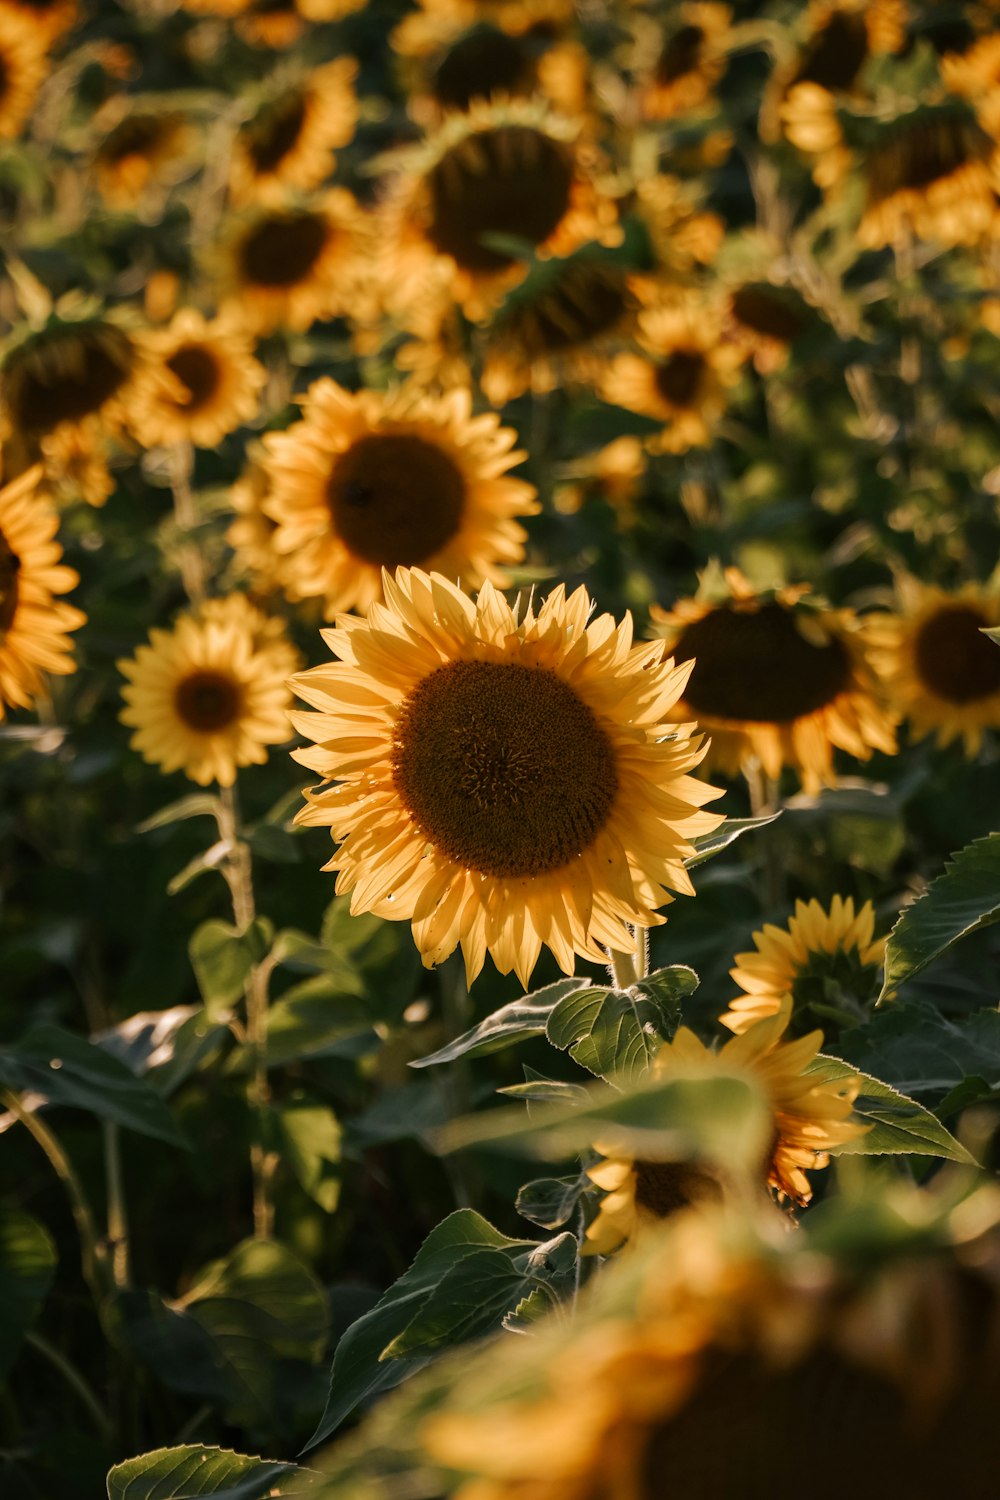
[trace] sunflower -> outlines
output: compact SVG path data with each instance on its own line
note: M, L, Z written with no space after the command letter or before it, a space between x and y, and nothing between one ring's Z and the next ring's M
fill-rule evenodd
M659 45L657 56L651 67L639 68L642 116L648 120L670 119L687 114L707 104L726 69L728 60L724 45L732 23L732 8L724 4L687 0L676 9L676 22Z
M98 420L91 418L88 423L60 427L40 440L39 445L44 466L46 485L60 504L81 500L94 507L102 507L115 489L115 482L109 471L107 445Z
M898 640L882 659L888 688L893 701L919 738L934 734L939 745L946 746L960 739L967 756L977 755L987 729L1000 728L1000 649L981 632L1000 625L1000 591L970 583L953 592L921 584L908 577L900 582L901 605Z
M658 275L672 279L688 275L695 267L711 265L725 237L725 225L718 215L702 210L703 189L700 184L686 183L666 172L641 179L636 185L635 211L647 232Z
M0 140L17 137L34 104L38 90L47 74L49 65L46 56L47 39L43 31L35 27L17 11L0 8Z
M110 124L93 155L93 171L99 192L109 206L127 212L134 211L136 200L152 185L170 185L183 175L191 154L194 137L190 122L178 111L124 111L120 101L115 100L104 118Z
M471 583L506 580L502 565L522 559L525 533L516 518L537 511L534 487L506 472L524 459L513 429L502 427L496 412L472 416L470 392L456 389L438 398L407 385L388 395L366 389L352 395L327 377L313 384L304 401L304 419L284 432L266 436L271 494L263 507L278 523L274 539L293 598L323 598L328 619L339 609L367 606L381 595L382 569L415 564L440 568Z
M976 110L980 124L994 140L1000 139L1000 35L994 34L979 38L961 54L947 54L941 58L941 74L946 85L952 92L966 97Z
M427 125L437 124L445 112L467 110L474 100L487 101L498 94L508 97L530 96L537 84L537 49L528 36L508 33L497 25L476 18L470 25L462 12L418 9L406 16L392 34L392 46L403 61L402 73L411 116Z
M27 23L40 44L46 49L50 48L56 39L75 24L79 9L77 0L0 0L0 13L13 15Z
M79 582L77 573L61 563L62 551L56 539L58 516L39 491L42 470L37 465L0 488L0 720L4 717L5 705L28 708L43 689L45 672L63 675L76 671L68 632L78 629L87 620L83 612L53 596L66 593Z
M452 115L426 143L398 154L399 178L395 191L386 198L384 270L389 307L408 305L426 272L427 261L443 260L453 280L453 296L471 316L479 316L527 274L515 244L496 244L493 235L524 243L539 255L568 254L590 240L606 245L620 241L615 202L596 188L593 180L599 164L593 145L580 138L580 124L564 120L538 101L501 100L486 104L475 100L467 113Z
M687 669L664 665L657 646L633 646L631 617L617 626L608 614L587 622L592 603L582 587L568 597L560 585L537 611L522 601L516 613L488 582L475 603L441 575L399 568L395 580L385 574L386 605L373 605L368 622L345 616L323 636L343 665L317 667L295 679L296 690L319 714L296 714L293 721L316 746L295 753L305 766L332 781L308 794L299 822L327 826L340 846L327 868L339 870L337 891L354 890L352 909L410 921L425 966L433 966L461 945L470 983L481 970L488 949L502 973L514 969L526 987L543 944L570 973L577 953L597 961L634 943L630 927L658 925L670 889L690 894L693 889L683 863L693 839L722 821L700 810L718 791L688 774L703 757L702 741L690 728L668 728L664 717L683 687Z
M283 558L276 550L274 540L277 524L267 513L264 506L271 489L264 449L255 442L248 448L248 461L242 473L229 492L230 503L236 514L226 533L226 540L234 552L238 568L251 578L254 592L269 594L284 588Z
M303 82L284 88L263 103L254 116L243 125L234 144L230 187L236 200L279 198L287 189L314 190L332 173L336 149L352 140L357 122L357 99L353 88L358 66L353 58L341 57L312 71Z
M866 249L905 244L914 237L949 246L972 244L989 232L995 211L998 173L996 144L977 122L974 112L964 101L954 97L940 104L922 105L882 127L873 146L864 155L864 174L867 186L865 210L858 231L858 243Z
M229 311L250 332L264 334L283 326L301 333L315 322L350 310L366 221L362 210L347 189L331 188L306 206L266 207L237 221L230 233L225 253L227 268L223 289L223 312Z
M644 354L623 353L612 359L601 388L606 401L663 421L663 431L649 444L653 450L677 453L710 443L713 428L725 411L728 387L737 379L742 359L741 351L721 340L721 324L709 311L686 304L646 308L638 317L640 343Z
M167 773L180 770L199 785L233 785L238 767L265 762L268 747L290 739L288 678L298 660L278 621L269 620L241 594L207 603L199 613L183 614L171 631L151 630L151 644L138 647L135 657L117 662L129 685L122 690L126 705L120 721L136 730L129 743L148 761Z
M137 440L145 447L185 442L204 448L214 448L223 437L256 416L266 372L253 356L253 341L230 315L208 320L192 308L178 310L167 329L151 331L141 337L147 356L148 378L138 384L128 423Z
M750 355L759 374L768 374L785 367L795 343L816 324L816 312L796 289L766 280L742 280L728 292L726 303L726 325L731 338Z
M873 940L875 915L870 900L856 911L853 899L835 895L828 911L815 899L795 902L795 913L785 929L769 924L752 936L756 951L737 954L730 974L745 993L730 1002L730 1008L719 1020L733 1032L744 1033L757 1022L780 1011L786 996L792 996L796 1020L806 1008L820 1017L853 1024L867 1016L867 1003L878 990L886 939Z
M892 619L885 613L860 617L848 609L832 609L808 598L804 585L757 593L736 569L726 569L724 583L710 570L697 597L678 601L671 612L652 606L656 632L665 639L668 652L681 662L695 661L684 697L675 709L678 718L696 718L712 735L711 762L732 776L758 762L768 777L776 779L784 766L794 767L808 793L834 781L833 752L836 747L864 761L876 750L895 753L894 718L884 704L875 655L888 649L893 633Z
M0 361L0 396L3 411L13 432L29 445L65 426L87 426L91 418L99 418L103 429L122 427L128 401L141 359L136 337L114 313L90 312L81 306L60 303L40 326L29 325L10 342Z

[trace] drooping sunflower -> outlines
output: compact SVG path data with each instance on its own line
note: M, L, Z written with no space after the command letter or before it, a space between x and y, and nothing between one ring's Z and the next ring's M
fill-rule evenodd
M731 976L743 990L719 1020L733 1032L744 1033L760 1019L779 1013L787 995L792 997L795 1018L807 1010L819 1017L857 1023L867 1015L867 1002L877 993L886 939L874 940L874 909L870 900L855 911L854 899L835 895L828 911L815 899L795 902L795 912L785 929L769 923L753 935L755 950L737 954Z
M636 185L635 211L647 231L658 276L674 280L687 276L694 268L712 264L725 236L725 225L718 215L704 211L702 184L685 182L665 172L653 176L642 178Z
M232 312L249 332L264 334L282 326L301 333L319 318L330 318L351 309L367 217L347 189L333 187L306 205L262 208L235 222L225 248L226 269L221 290L223 312Z
M633 646L630 616L617 626L609 614L588 621L592 603L582 587L568 597L560 585L537 610L521 601L516 613L489 583L474 601L440 575L399 568L394 580L385 575L385 605L373 605L367 622L345 615L323 636L341 664L320 666L295 678L296 691L319 713L295 713L293 722L314 745L294 755L330 783L309 792L299 822L328 827L340 846L327 868L338 870L337 891L354 891L352 909L409 921L426 967L441 962L460 944L471 983L490 951L501 973L514 969L526 987L543 944L570 973L577 954L597 960L633 944L629 925L654 926L671 891L693 892L684 864L694 838L716 827L721 819L700 809L719 793L690 775L704 750L691 725L668 730L665 716L682 689L687 669L664 664L658 646Z
M737 380L743 356L739 349L723 341L720 321L709 309L685 305L648 307L638 315L640 354L624 353L613 358L602 383L602 393L609 402L660 420L664 424L662 432L649 442L653 450L680 453L711 442L712 430L725 411L728 387Z
M888 689L894 703L908 719L915 736L935 735L938 745L946 746L960 739L968 757L978 754L986 730L1000 728L1000 650L981 630L1000 626L1000 591L971 583L950 592L906 578L900 581L899 639L883 659Z
M290 188L308 192L324 182L333 170L336 149L350 143L356 127L358 108L354 85L358 65L353 58L340 57L310 72L303 80L277 90L241 128L234 143L230 185L235 200L279 200Z
M60 504L81 500L94 507L102 507L114 491L115 482L109 470L107 444L98 421L92 418L84 424L61 427L41 439L39 445L44 466L46 486Z
M0 403L13 433L29 447L63 426L84 426L97 417L103 428L111 430L122 427L129 396L142 359L135 334L115 312L101 312L66 302L58 305L39 326L28 323L9 343L0 360Z
M710 0L686 0L671 15L671 25L665 36L658 26L656 57L650 65L638 67L642 116L649 120L672 119L698 109L708 103L728 64L725 44L732 22L732 7Z
M13 10L0 8L0 140L16 138L31 112L39 88L47 74L49 67L46 55L47 39L43 29L36 28L29 20Z
M135 730L129 743L145 759L167 773L180 770L199 785L233 785L238 767L265 762L268 747L290 739L288 678L298 661L279 621L269 620L241 594L207 603L200 612L182 615L171 631L152 629L149 644L138 647L134 658L118 661L118 668L128 680L120 720Z
M506 472L523 460L514 429L502 427L496 412L473 416L469 390L454 390L437 397L407 385L388 395L368 389L352 394L327 377L313 384L303 402L304 418L286 431L266 436L271 493L263 507L278 524L273 543L282 556L286 587L293 597L323 599L328 619L338 610L367 606L381 595L383 568L416 565L439 568L474 585L488 578L498 583L506 578L503 567L522 558L525 534L517 518L537 511L534 487Z
M73 645L67 634L85 624L86 617L79 609L53 596L65 594L80 581L75 571L61 563L62 549L57 541L58 515L38 489L43 472L36 465L0 488L0 720L5 716L5 706L29 708L44 685L44 673L64 675L74 672Z
M110 207L134 212L137 200L153 185L168 186L182 176L191 157L194 133L189 122L180 111L127 111L118 99L94 124L106 130L93 155L93 173L99 192Z
M697 596L676 602L670 613L653 606L655 629L677 661L694 661L692 675L676 711L678 718L695 718L712 736L710 762L732 775L757 763L775 780L786 765L795 769L808 793L834 781L833 754L836 748L867 761L874 750L895 753L894 716L886 704L877 664L893 639L894 623L887 613L859 616L849 609L833 609L809 598L803 585L758 593L736 569L727 569L723 578L710 569Z
M129 415L129 428L144 447L185 442L204 448L214 448L223 437L257 414L261 390L267 379L265 370L253 356L253 341L230 314L209 320L193 308L178 310L167 328L144 333L140 338L147 357L147 378L139 381Z

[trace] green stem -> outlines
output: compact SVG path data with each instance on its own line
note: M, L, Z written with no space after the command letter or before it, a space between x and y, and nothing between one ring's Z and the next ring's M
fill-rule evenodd
M649 946L648 929L637 926L629 929L633 936L633 948L628 951L607 949L611 979L616 989L626 990L647 976L649 961Z
M184 588L192 605L201 603L206 595L206 581L204 560L197 544L189 535L198 524L198 511L191 484L194 461L194 451L190 443L182 442L171 448L169 459L175 518L180 535L179 546L179 565Z
M105 1444L110 1445L113 1437L113 1424L82 1375L70 1361L54 1346L36 1332L30 1331L25 1336L26 1343L33 1348L59 1372L68 1386L73 1390L90 1414Z
M129 1233L125 1201L121 1159L121 1143L119 1126L113 1122L105 1121L103 1127L104 1138L107 1203L107 1241L110 1253L110 1266L115 1287L127 1288L130 1283Z

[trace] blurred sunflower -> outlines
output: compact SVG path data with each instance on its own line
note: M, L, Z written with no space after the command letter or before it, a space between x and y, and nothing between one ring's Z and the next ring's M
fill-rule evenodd
M805 36L800 50L776 68L762 102L759 124L763 140L774 141L778 134L778 123L787 104L797 113L807 98L816 98L814 91L819 89L830 100L856 93L862 71L870 57L900 52L906 42L907 0L812 0L804 16Z
M940 63L942 78L949 90L968 99L976 111L979 122L994 140L1000 139L1000 33L979 38L961 54L949 53L942 57Z
M165 773L181 770L198 785L233 785L238 767L265 762L268 746L285 742L292 736L288 713L291 700L287 679L298 663L296 653L285 637L280 622L271 621L239 594L208 603L201 612L182 615L171 631L152 629L149 644L138 647L135 657L117 662L128 683L122 695L126 705L119 719L136 731L129 740L132 748Z
M795 769L808 793L834 781L833 752L836 747L863 761L875 751L895 753L894 717L885 705L875 662L877 651L884 651L892 640L893 623L888 615L858 616L850 609L833 609L805 598L806 586L757 593L736 569L729 568L723 579L710 569L697 596L677 602L669 613L654 605L651 611L656 634L665 640L667 651L679 662L693 661L692 676L675 711L678 718L695 718L712 736L710 762L732 776L758 762L767 776L777 779L785 765Z
M288 189L308 191L318 187L333 171L336 149L352 140L357 122L357 99L353 88L358 66L353 58L342 57L312 70L301 82L282 88L265 100L255 114L241 128L234 143L230 184L232 195L237 201L277 199Z
M886 939L873 940L875 914L870 900L855 912L854 898L835 895L828 911L815 899L795 902L795 913L785 929L769 924L752 935L756 951L737 954L730 974L745 993L731 1001L729 1009L719 1020L734 1033L743 1033L761 1019L780 1012L786 996L792 997L796 1019L806 1008L818 1016L854 1023L866 1016L866 1004L878 989Z
M972 244L988 233L995 213L998 177L997 146L977 122L974 112L965 102L955 98L940 104L922 105L881 127L875 142L864 155L863 173L866 184L865 210L858 230L858 243L865 248L893 247L917 237L948 246Z
M5 716L5 706L27 708L44 688L44 673L66 675L76 670L69 633L84 624L87 618L80 610L53 597L69 592L79 581L77 573L61 563L62 549L57 541L58 515L38 490L43 471L37 465L0 488L0 721Z
M426 126L438 123L443 112L467 110L473 100L487 101L499 93L506 97L525 97L534 92L537 82L537 50L528 36L507 33L496 25L478 19L467 25L465 16L453 11L418 9L405 16L392 34L392 46L403 61L401 72L411 115Z
M657 48L655 60L644 66L640 58L636 68L642 116L650 120L671 119L698 109L708 103L728 64L726 49L733 14L730 6L705 0L687 0L671 10L669 29L664 37L661 26L650 27L650 33L656 35Z
M895 705L908 719L913 733L920 738L933 734L941 746L961 740L967 756L977 755L987 730L1000 728L1000 648L984 635L981 629L1000 626L1000 591L970 583L955 591L947 591L907 578L900 582L899 636L895 648L883 657L887 686Z
M250 576L254 591L269 595L284 587L283 558L275 549L274 540L277 524L267 513L264 506L271 489L264 450L257 442L248 446L247 461L242 473L229 490L230 505L236 514L226 533L226 540L233 550L238 568Z
M795 288L765 280L742 280L728 291L726 302L726 328L731 338L750 355L758 373L768 374L785 367L795 343L817 324L816 312Z
M729 1038L717 1052L705 1046L693 1032L683 1027L658 1051L650 1066L650 1077L662 1082L674 1077L748 1076L762 1091L772 1118L772 1134L767 1161L761 1163L762 1177L778 1195L801 1206L809 1203L813 1192L805 1171L827 1167L830 1150L857 1138L869 1127L850 1117L859 1086L857 1079L824 1081L808 1071L824 1040L819 1029L791 1042L781 1040L792 1017L792 1000L786 996L773 1013L750 1023L739 1037ZM608 1193L587 1232L584 1253L605 1255L619 1248L649 1224L697 1203L716 1201L722 1195L723 1183L693 1162L645 1161L617 1151L609 1152L597 1144L605 1159L587 1171L592 1182Z
M91 418L99 418L102 429L122 427L130 391L142 360L135 334L115 312L93 311L80 301L64 299L41 322L28 322L11 337L0 358L0 402L14 436L29 447L42 437L66 425L95 430Z
M612 359L601 387L605 400L663 422L663 431L650 441L651 450L678 453L711 442L712 430L727 408L727 388L736 381L743 356L740 350L722 340L721 323L707 310L690 303L647 308L638 315L638 341L644 353L623 353Z
M93 171L98 190L108 205L121 211L135 212L136 200L152 185L168 186L182 177L192 153L194 131L185 116L177 111L127 111L120 100L113 100L110 108L95 120L95 125L106 130L93 155Z
M31 112L38 90L50 69L46 55L47 39L43 29L34 27L30 20L17 11L0 7L0 140L16 138Z
M234 222L223 253L226 267L220 292L223 312L231 312L249 332L266 334L281 326L304 332L315 320L334 316L349 309L366 220L354 197L344 188L331 188L306 206L266 207Z
M271 490L264 508L278 523L273 543L283 559L282 570L291 597L323 599L328 619L341 609L366 606L381 596L383 568L418 565L444 569L474 585L484 580L507 581L502 565L521 560L526 535L516 518L538 510L534 487L506 473L523 460L514 429L502 427L496 412L473 416L469 390L453 390L438 398L409 385L389 394L366 390L351 394L327 377L313 384L303 402L304 420L264 439Z
M646 229L656 268L655 287L663 276L672 280L685 276L697 267L711 265L725 237L725 225L718 215L703 211L702 200L704 190L701 184L686 183L666 172L644 178L637 182L634 210Z
M327 868L337 869L337 892L354 890L352 909L409 921L426 967L442 962L460 943L471 983L490 951L501 973L514 969L525 987L544 944L566 972L573 972L576 953L603 962L603 947L632 950L632 927L657 925L670 890L693 892L684 864L694 838L717 827L721 818L698 810L719 793L688 774L704 755L700 737L667 726L664 718L683 687L687 669L664 665L659 647L633 646L630 616L617 626L609 614L588 621L592 603L583 587L568 597L560 585L537 611L522 600L515 612L488 582L474 602L440 575L403 568L384 580L386 603L373 605L367 622L344 615L323 637L342 664L316 667L295 679L296 691L319 713L295 713L293 722L314 745L294 755L330 783L309 792L299 822L328 827L340 846Z
M267 379L265 370L253 356L253 341L230 315L208 320L192 307L178 310L168 327L140 335L147 358L148 379L138 379L128 418L130 430L144 447L187 442L201 448L213 448L228 434L257 415L261 390Z
M9 13L21 18L28 23L36 40L46 49L50 48L56 39L76 23L79 12L78 0L0 0L0 14Z
M96 419L92 418L80 425L62 426L41 439L39 445L44 467L46 486L60 504L82 501L94 507L102 507L115 489L115 482L109 471L107 443Z

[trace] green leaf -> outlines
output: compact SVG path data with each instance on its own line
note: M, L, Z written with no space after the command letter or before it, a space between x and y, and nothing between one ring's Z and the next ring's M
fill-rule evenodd
M0 1049L0 1080L15 1091L36 1093L44 1103L81 1108L135 1132L181 1147L189 1144L176 1125L164 1101L146 1081L135 1076L126 1065L90 1041L52 1025L34 1026L15 1046Z
M855 1115L871 1125L871 1129L861 1136L831 1149L832 1155L871 1155L904 1154L925 1155L975 1165L975 1160L930 1111L881 1081L859 1071L839 1059L819 1054L808 1070L827 1082L859 1077L861 1086L853 1105Z
M510 1240L471 1209L461 1209L448 1216L428 1235L407 1272L391 1286L375 1307L349 1327L336 1347L326 1408L307 1449L329 1437L362 1402L399 1384L406 1376L427 1362L427 1355L383 1360L384 1351L404 1332L447 1274L463 1260L482 1251L534 1249L530 1241ZM485 1332L492 1323L487 1317L478 1331Z
M103 1050L123 1063L136 1076L145 1077L162 1098L167 1099L228 1036L228 1027L211 1020L203 1006L175 1006L169 1010L157 1012L138 1012L117 1025L94 1035L93 1039Z
M350 914L351 896L335 897L326 911L321 930L321 941L342 968L347 969L356 977L352 991L384 1008L376 1013L376 1018L398 1018L413 997L421 969L419 955L405 924L380 918L368 913Z
M500 1008L474 1027L436 1052L411 1062L410 1067L421 1068L452 1061L463 1055L479 1056L498 1050L523 1037L545 1033L550 1016L562 1000L589 985L585 977L573 977L560 980Z
M333 994L325 987L318 986L315 992L305 985L291 993L287 994L269 1008L267 1022L267 1059L270 1069L308 1058L335 1057L355 1058L371 1050L379 1044L379 1038L373 1027L370 1006L357 996Z
M231 843L227 840L219 840L208 849L192 858L167 884L167 893L171 895L177 894L188 886L201 874L219 867L231 851Z
M274 1115L282 1146L282 1156L306 1193L328 1213L333 1213L339 1201L341 1182L340 1160L342 1131L334 1112L325 1104L299 1096L275 1110Z
M955 854L942 875L932 882L924 894L904 910L888 938L885 959L885 979L878 1003L894 998L900 985L917 974L964 936L1000 920L1000 834L991 833Z
M591 1184L584 1174L578 1174L574 1176L536 1179L526 1184L519 1190L515 1204L518 1213L530 1222L547 1229L556 1229L567 1223L574 1213L582 1193Z
M781 815L780 811L762 817L742 819L727 819L712 833L691 841L696 852L683 862L688 869L693 868L712 858L746 833L766 826L772 823Z
M577 1062L599 1077L626 1083L640 1079L647 1071L649 1063L677 1022L664 1021L668 998L675 1000L697 988L698 976L687 966L661 970L642 985L623 991L597 987L569 994L554 1008L545 1031L550 1042L561 1050L568 1050Z
M201 924L192 935L189 945L189 956L208 1013L213 1020L220 1018L241 999L252 968L261 961L266 951L265 940L269 936L268 925L259 919L242 934L235 927L214 918Z
M29 1215L14 1207L0 1207L0 1385L5 1381L14 1362L24 1334L32 1325L51 1286L57 1262L55 1246L46 1229Z
M300 838L288 830L264 822L249 830L246 835L246 841L255 856L277 863L286 864L296 864L301 862L303 857Z
M196 1446L158 1449L116 1465L107 1476L108 1500L194 1500L198 1497L211 1496L215 1500L263 1500L306 1492L302 1486L287 1487L285 1481L306 1478L305 1472L292 1464L246 1456L222 1449Z
M944 1094L955 1089L971 1077L978 1076L991 1086L1000 1085L1000 1011L983 1009L958 1018L947 1018L929 1004L907 1005L880 1011L867 1024L848 1030L838 1042L837 1054L849 1063L881 1079L906 1095Z
M192 817L204 815L217 815L219 808L218 799L213 795L205 793L195 793L177 800L136 826L136 833L144 834Z

